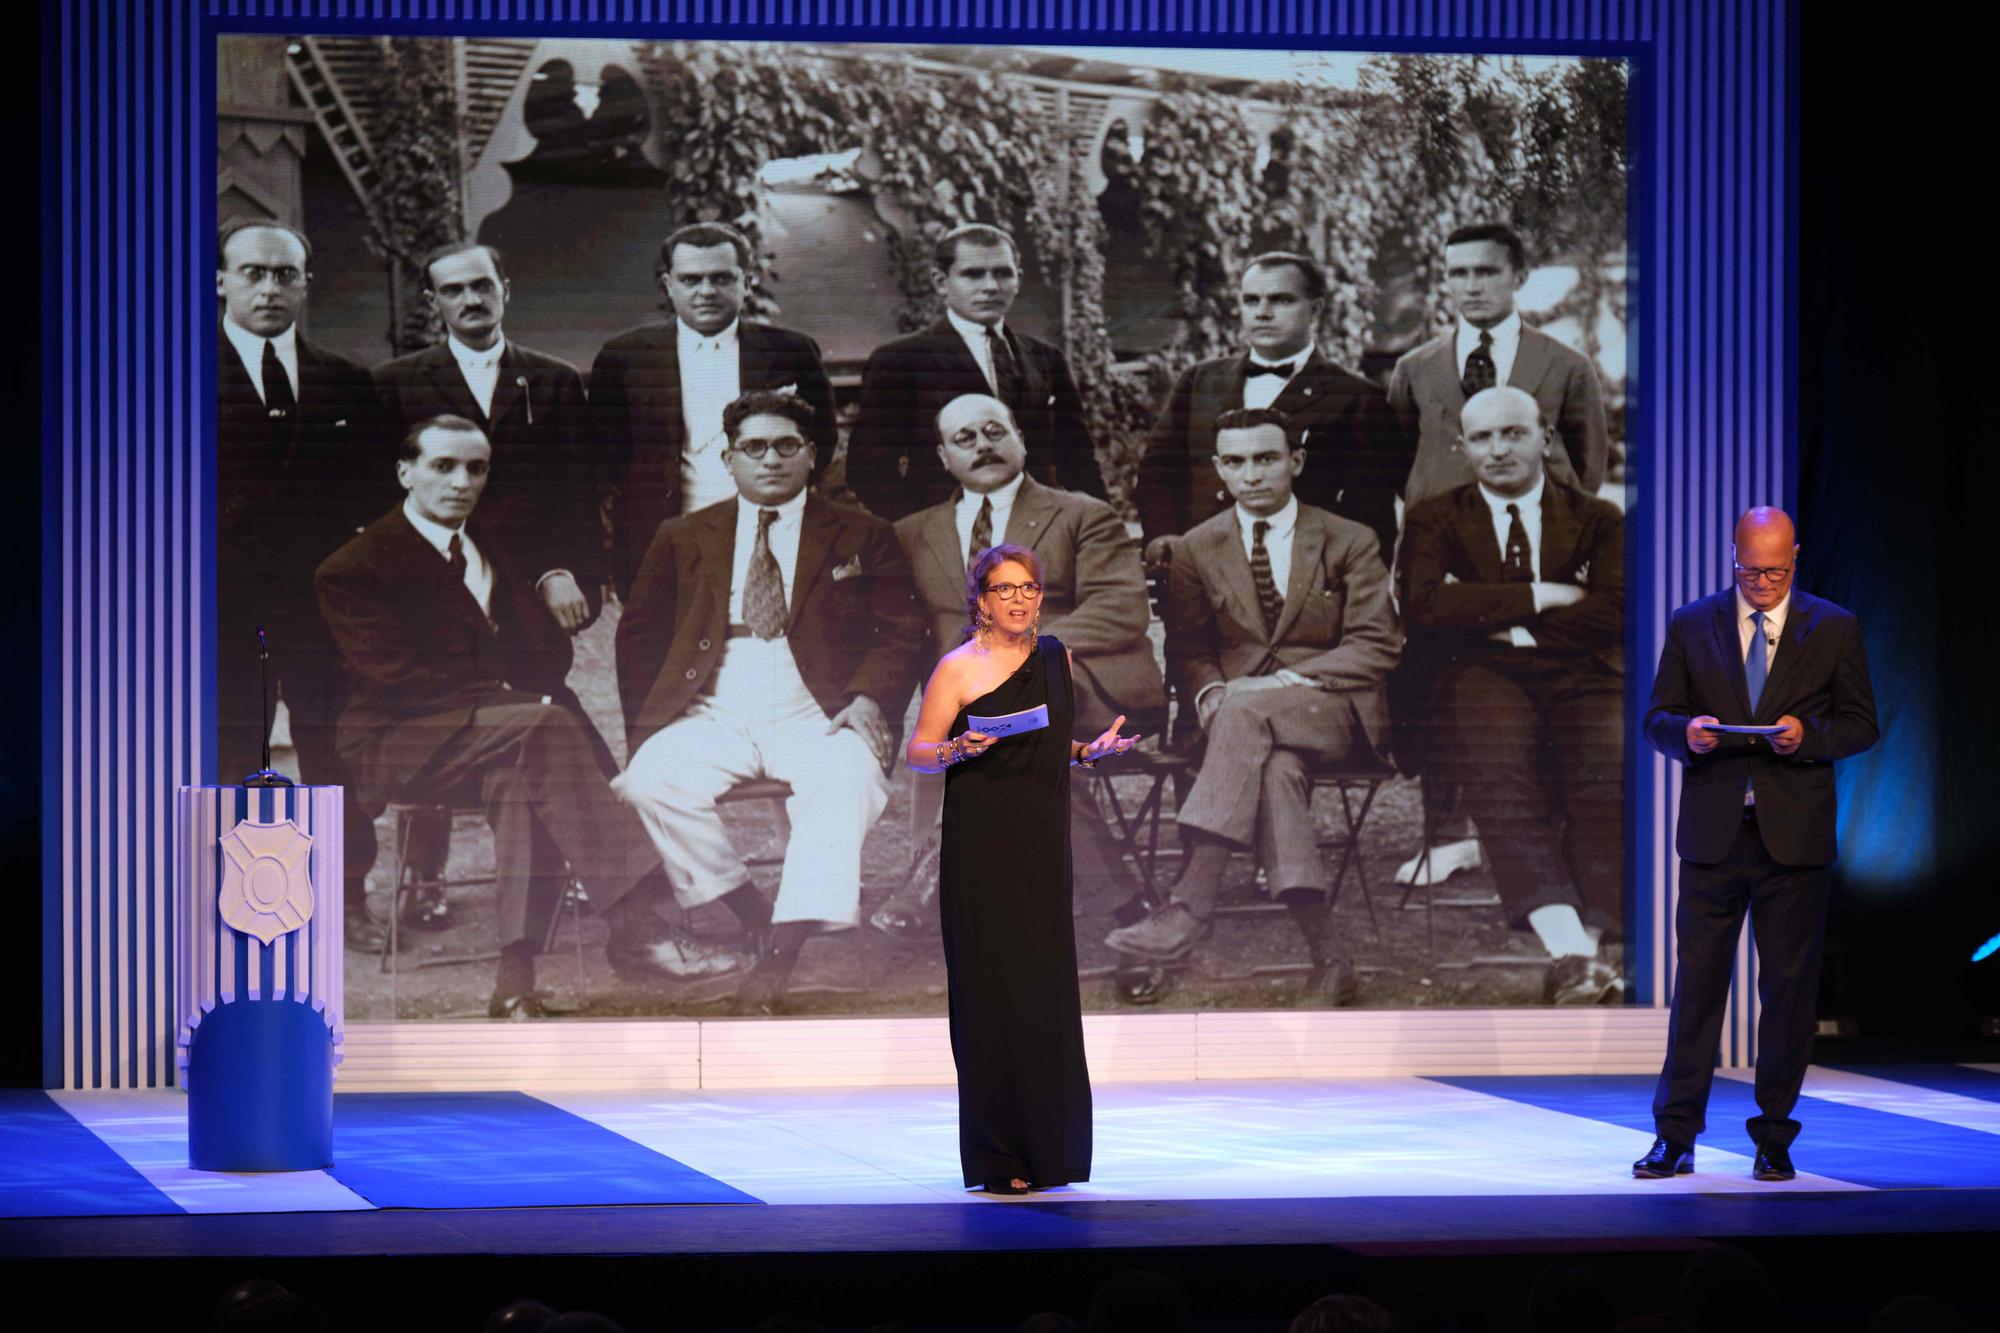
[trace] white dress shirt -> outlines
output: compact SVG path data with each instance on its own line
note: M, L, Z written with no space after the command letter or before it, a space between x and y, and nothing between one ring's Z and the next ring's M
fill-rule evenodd
M1299 505L1295 495L1290 497L1282 509L1270 515L1255 515L1237 504L1235 511L1246 558L1250 558L1255 547L1254 524L1260 521L1270 524L1264 538L1264 545L1276 587L1281 598L1287 593Z
M1000 488L983 494L963 490L955 508L955 521L961 556L968 566L971 559L971 532L983 501L991 500L992 545L998 545L1004 541L1010 514L1025 478L1024 472Z
M286 374L296 402L299 383L296 324L273 338L267 339L246 329L225 316L223 323L225 335L238 354L260 399L264 397L263 374L263 353L267 342L275 346L279 360Z
M490 418L492 401L500 372L500 362L506 347L504 335L498 337L492 347L483 351L472 349L452 335L447 336L447 346L471 394L484 416Z
M1291 374L1283 377L1266 374L1246 376L1243 388L1242 405L1245 409L1260 409L1270 407L1312 356L1316 347L1309 341L1307 346L1290 357ZM1252 354L1252 361L1264 360ZM1273 360L1267 364L1278 364Z
M1488 506L1499 552L1504 565L1512 517L1507 511L1509 505L1517 506L1528 543L1530 566L1534 581L1541 582L1540 550L1542 535L1542 502L1546 480L1545 476L1538 476L1533 488L1526 494L1511 499L1491 491L1481 484L1479 488L1481 496ZM1527 627L1516 625L1506 631L1507 638L1515 647L1535 647L1537 642ZM1538 598L1535 609L1542 609Z
M466 561L464 583L487 618L492 619L491 602L493 575L489 564L463 528L451 528L431 520L418 510L414 499L406 499L403 512L414 528L438 553L441 558L448 560L451 539L455 534L461 538L461 549Z
M775 507L778 516L771 526L768 536L769 546L778 564L787 607L790 608L800 537L803 511L808 493L803 489L796 495L779 506L762 506L739 497L738 502L729 599L729 622L733 625L744 624L742 606L749 565L756 542L762 509Z
M947 310L947 320L965 343L995 397L1001 395L992 361L991 348L987 335L988 326L964 319L955 312ZM995 334L1004 337L1004 322L991 327Z
M1489 351L1495 365L1496 385L1508 385L1519 345L1523 325L1518 312L1510 312L1508 316L1485 332L1492 334L1492 344ZM1462 382L1468 356L1477 346L1482 331L1469 323L1461 316L1458 321L1455 351L1456 363Z
M736 484L721 456L727 442L722 427L723 409L741 393L738 323L734 321L713 335L702 335L683 322L677 324L677 350L682 390L682 413L686 440L680 461L684 512L691 512L736 496Z

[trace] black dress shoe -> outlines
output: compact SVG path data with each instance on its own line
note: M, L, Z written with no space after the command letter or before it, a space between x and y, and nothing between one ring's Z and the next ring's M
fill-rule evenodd
M1633 1173L1636 1178L1649 1179L1660 1179L1682 1174L1691 1174L1694 1169L1694 1148L1690 1145L1683 1145L1662 1137L1657 1137L1647 1154L1633 1163Z
M606 955L615 975L626 982L642 982L658 978L693 981L725 976L744 970L753 959L720 943L703 940L678 927L661 927L656 930L615 935L607 942Z
M1786 1146L1770 1144L1761 1146L1756 1156L1753 1171L1753 1179L1760 1181L1789 1181L1795 1179L1797 1173Z
M1114 977L1115 994L1121 1003L1136 1006L1155 1005L1170 990L1171 982L1164 966L1132 955L1120 954Z
M383 953L387 948L388 938L385 927L364 909L359 910L349 909L344 913L343 940L346 949L369 954Z
M1611 965L1594 957L1567 956L1552 961L1545 980L1544 1003L1561 1006L1585 1006L1623 1003L1624 979Z

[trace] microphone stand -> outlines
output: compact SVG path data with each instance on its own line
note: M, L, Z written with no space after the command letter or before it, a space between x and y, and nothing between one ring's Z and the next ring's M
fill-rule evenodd
M243 779L242 786L255 788L288 787L294 785L291 779L271 768L269 665L268 642L264 628L260 625L256 629L260 666L260 715L262 722L261 769Z

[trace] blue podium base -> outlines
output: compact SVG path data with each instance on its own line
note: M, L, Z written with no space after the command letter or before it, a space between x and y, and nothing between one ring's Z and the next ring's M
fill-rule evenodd
M308 1005L286 1000L241 999L217 1006L202 1019L189 1048L189 1161L194 1169L243 1172L318 1170L332 1165L332 1039L323 1016Z

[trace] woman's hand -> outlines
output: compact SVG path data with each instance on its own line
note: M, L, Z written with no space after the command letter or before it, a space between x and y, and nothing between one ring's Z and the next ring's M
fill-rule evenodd
M957 737L954 742L963 758L970 759L982 754L1001 738L968 729Z
M1139 735L1121 736L1119 731L1127 720L1124 715L1119 715L1107 730L1094 740L1085 744L1079 752L1079 762L1087 763L1094 762L1107 756L1123 754L1133 747L1140 739Z

